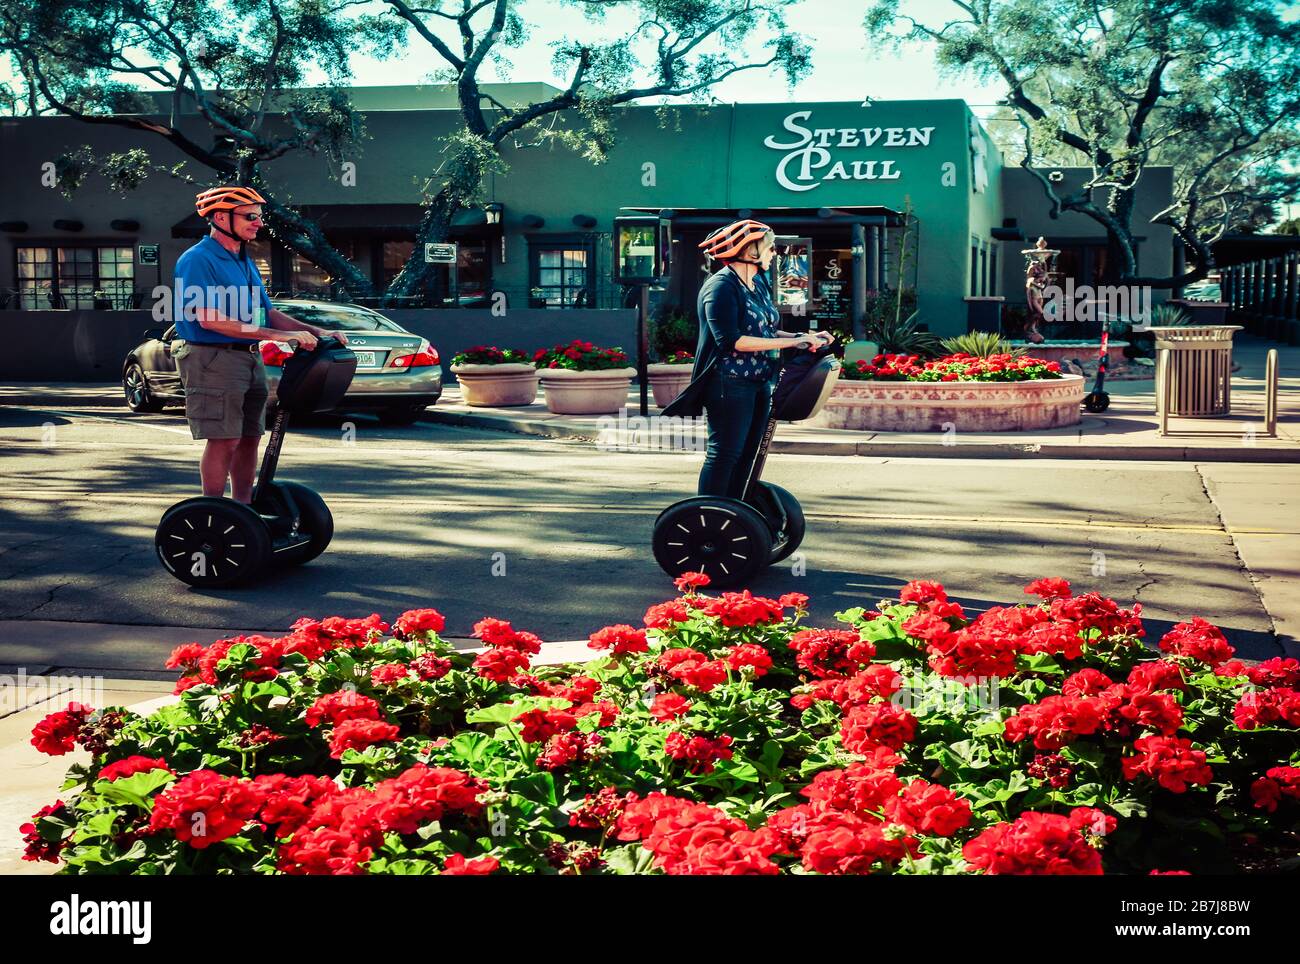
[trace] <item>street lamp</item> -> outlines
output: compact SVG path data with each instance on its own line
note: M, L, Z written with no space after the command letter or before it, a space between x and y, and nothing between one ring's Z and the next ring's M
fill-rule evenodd
M638 287L638 314L637 325L638 347L637 367L640 390L640 415L648 415L648 348L647 325L649 286L660 284L670 272L671 250L671 236L670 223L656 215L642 215L615 216L613 225L614 260L614 283Z

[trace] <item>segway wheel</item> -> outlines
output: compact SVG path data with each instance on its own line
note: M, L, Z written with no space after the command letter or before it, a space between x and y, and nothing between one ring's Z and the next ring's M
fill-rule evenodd
M674 578L686 572L701 572L709 576L711 588L729 588L744 585L755 577L770 561L772 542L770 527L759 512L739 500L697 497L678 502L664 510L655 521L652 543L655 560L666 573Z
M806 534L806 522L801 505L789 491L775 484L759 482L754 490L755 501L762 501L761 511L771 521L774 534L774 547L771 564L785 559L798 549ZM781 528L782 513L784 517L784 529Z
M312 489L296 482L272 482L262 488L254 508L264 516L275 516L267 521L272 533L273 540L270 560L272 565L282 567L302 565L314 559L324 551L331 541L334 529L332 515L322 497ZM289 530L292 515L285 497L287 492L299 512L298 532L294 533Z
M261 517L246 505L224 498L202 497L183 501L169 508L160 521L155 534L155 548L160 561L173 576L190 585L201 588L222 588L252 579L265 568L271 553L270 535Z

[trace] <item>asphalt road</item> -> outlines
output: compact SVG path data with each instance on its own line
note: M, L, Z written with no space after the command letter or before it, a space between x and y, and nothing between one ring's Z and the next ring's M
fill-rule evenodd
M299 616L395 614L429 605L447 614L449 635L468 635L475 620L493 614L552 640L580 638L612 622L638 622L646 607L675 594L648 552L650 526L662 506L693 493L700 454L602 452L589 442L549 440L427 424L393 429L366 418L324 418L290 433L277 477L307 482L323 495L335 515L336 533L328 552L310 565L270 575L258 586L218 591L193 590L166 574L153 555L152 532L166 506L197 493L198 449L178 413L134 415L118 409L4 408L0 414L0 619L188 627L285 628ZM764 476L798 494L808 516L809 534L800 554L806 572L794 575L789 560L767 572L750 587L759 594L802 591L813 597L813 623L828 625L839 610L889 597L910 578L940 579L962 603L978 607L1022 601L1023 584L1042 575L1066 576L1078 590L1099 589L1127 606L1139 599L1152 638L1178 620L1201 614L1222 627L1245 655L1263 659L1281 652L1267 613L1206 488L1210 467L1176 463L923 460L773 456ZM1296 467L1258 466L1257 471L1297 478ZM98 666L89 636L84 666ZM0 628L0 664L16 662L8 657ZM1258 533L1294 539L1278 529Z

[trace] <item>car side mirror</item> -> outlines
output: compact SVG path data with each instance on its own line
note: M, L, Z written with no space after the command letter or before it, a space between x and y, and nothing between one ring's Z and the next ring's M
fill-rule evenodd
M160 328L151 328L143 331L143 337L148 340L152 340L161 339L164 333L164 329Z

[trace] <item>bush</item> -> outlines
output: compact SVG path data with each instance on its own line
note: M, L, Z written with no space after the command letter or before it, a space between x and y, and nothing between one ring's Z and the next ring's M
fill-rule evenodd
M916 355L894 354L879 354L869 361L864 359L843 368L841 376L851 380L880 380L918 382L993 381L1005 382L1061 378L1059 363L1019 354L998 354L981 357L965 354L954 354L922 363Z
M943 349L951 354L959 354L979 358L985 358L996 355L1008 355L1014 357L1025 354L1024 347L1013 348L999 333L984 331L974 331L945 339L941 342Z
M1219 631L1201 618L1178 625L1147 651L1138 603L1129 611L1094 592L1074 596L1065 580L1042 579L1025 588L1034 603L969 614L935 582L909 582L895 599L837 614L839 628L805 627L807 596L704 595L705 577L681 577L684 595L647 609L642 626L610 625L590 635L598 657L583 666L533 667L540 639L497 619L475 625L483 653L459 653L440 638L444 620L434 609L403 613L391 626L378 617L302 619L285 638L243 637L178 647L167 664L180 671L179 702L144 715L72 705L37 724L32 743L56 756L82 745L93 758L69 771L65 796L23 827L29 858L61 862L65 873L467 874L472 873L1131 873L1273 869L1300 850L1300 661L1281 658L1245 667Z
M698 325L689 314L675 308L663 310L652 324L649 338L653 356L656 360L666 363L675 363L682 353L693 357L698 341Z
M601 348L580 339L576 339L567 345L557 345L549 349L538 349L533 356L533 363L538 369L559 368L580 371L593 371L625 368L628 364L628 355L620 348Z
M507 364L530 364L529 358L523 351L514 349L502 349L492 346L475 346L455 355L452 359L451 364L457 366L469 364L482 365Z

